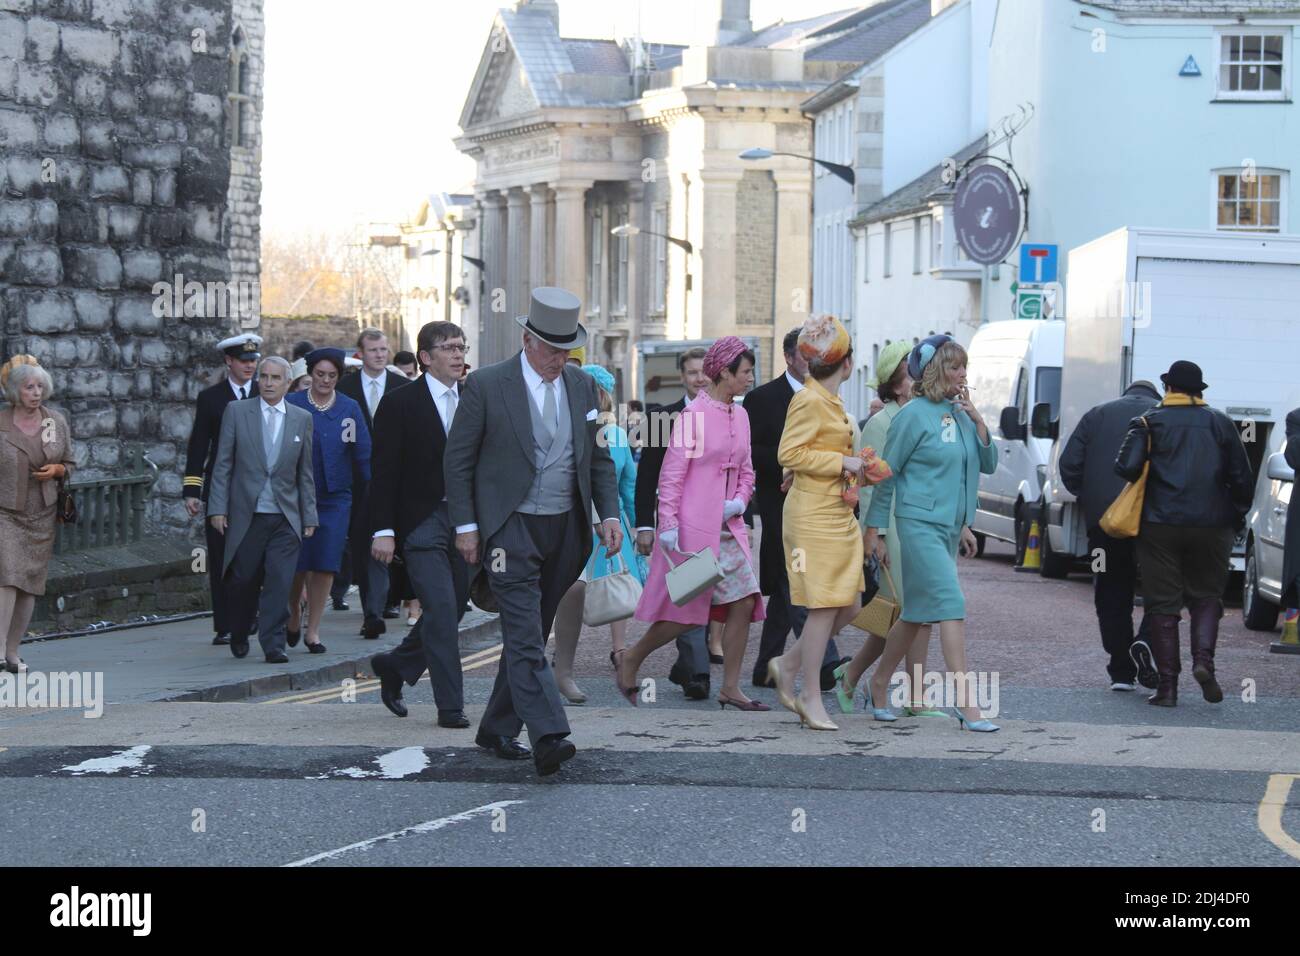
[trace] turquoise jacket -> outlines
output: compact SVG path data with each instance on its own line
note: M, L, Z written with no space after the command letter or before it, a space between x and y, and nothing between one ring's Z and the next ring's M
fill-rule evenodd
M908 518L949 526L971 523L975 516L980 473L993 474L997 465L997 450L989 443L981 443L974 424L966 413L956 409L950 401L934 402L918 396L901 408L890 425L884 450L877 453L891 466L894 476L874 488L866 521L867 526L884 529L889 523L891 503L897 495L894 511L896 518Z

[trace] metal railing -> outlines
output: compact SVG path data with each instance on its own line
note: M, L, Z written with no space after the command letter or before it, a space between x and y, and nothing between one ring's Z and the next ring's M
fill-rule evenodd
M77 525L57 524L54 554L63 554L132 543L140 541L146 500L158 476L158 467L137 449L130 453L127 475L102 479L81 481L74 480L67 486L76 503L78 518Z

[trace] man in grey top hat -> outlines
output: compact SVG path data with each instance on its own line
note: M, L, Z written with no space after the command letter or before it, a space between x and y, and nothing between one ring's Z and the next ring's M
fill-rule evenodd
M444 454L447 501L460 555L472 566L481 559L500 610L503 651L495 684L475 741L504 759L525 759L531 752L513 739L527 725L539 776L550 774L575 753L562 700L543 651L559 601L580 574L590 554L593 507L600 520L595 529L610 556L618 552L622 542L616 474L608 450L596 441L600 425L595 381L578 368L566 365L569 350L584 345L588 334L579 321L580 299L562 288L533 289L529 314L516 320L523 328L522 351L505 361L477 370L465 383Z

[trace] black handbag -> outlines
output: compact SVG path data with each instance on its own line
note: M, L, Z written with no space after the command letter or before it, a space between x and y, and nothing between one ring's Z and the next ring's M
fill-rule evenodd
M58 485L55 514L57 522L66 525L76 525L78 520L77 508L74 496L67 488L64 479L60 479Z

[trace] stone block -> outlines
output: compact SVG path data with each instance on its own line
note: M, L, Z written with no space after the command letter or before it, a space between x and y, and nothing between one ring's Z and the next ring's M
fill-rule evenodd
M24 62L18 64L15 98L17 102L27 105L49 108L60 100L60 91L57 72L50 67Z
M44 188L42 177L43 164L39 158L28 156L12 156L7 159L6 168L10 195L30 195L42 193Z
M190 39L176 40L166 43L162 53L162 62L166 72L174 75L187 73L190 69L194 56Z
M106 240L107 236L100 238L96 213L86 204L66 201L59 203L58 218L58 236L61 242L96 242Z
M33 8L33 0L0 0L0 10L9 11L23 14L30 13Z
M133 90L128 87L119 85L113 88L109 97L109 104L112 115L116 117L127 117L135 115L139 109L138 98Z
M16 254L17 243L13 241L6 241L0 240L0 281L3 281L7 275ZM2 319L4 314L3 309L0 307L0 319ZM0 330L3 330L3 322L0 322Z
M159 310L155 308L155 297L138 294L124 295L117 300L114 313L114 326L122 331L136 335L159 335L163 328L163 320Z
M153 397L153 372L149 370L137 370L133 375L133 394L138 398L148 399Z
M109 226L110 240L114 242L129 243L135 243L139 237L142 215L142 211L135 206L125 205L111 205L109 209Z
M43 176L54 186L57 195L63 198L76 198L82 195L87 179L87 170L85 164L77 160L66 157L48 157L42 162L48 166L48 172L43 171Z
M159 418L159 426L160 436L165 439L177 442L188 442L192 421L192 410L180 405L175 405L163 410ZM171 377L178 378L181 376L177 375Z
M128 288L150 288L162 278L162 256L155 250L138 248L125 250L121 254L124 276L124 286Z
M76 365L81 366L96 366L101 364L101 354L102 350L101 343L95 338L77 337L73 339L76 347Z
M184 217L180 211L172 209L153 211L147 216L145 239L158 248L176 245L182 240Z
M93 466L106 469L117 469L120 465L122 456L120 443L114 439L93 439L87 443L90 454L90 461Z
M122 149L122 159L125 164L132 166L141 166L155 168L173 168L179 166L181 161L181 149L179 145L168 143L163 144L136 144L124 145Z
M229 162L225 153L215 153L190 146L184 150L177 185L177 202L182 205L193 203L224 205L229 181Z
M140 4L143 0L92 0L91 11L91 17L93 21L106 27L112 28L121 27L131 23L133 7Z
M69 423L72 429L73 437L80 440L111 436L116 433L118 425L118 415L113 406L98 401L90 407L75 410L69 417Z
M178 115L183 110L187 94L184 85L177 80L156 78L147 83L144 88L145 108L149 113L162 116Z
M52 148L59 149L75 145L80 142L80 132L76 118L71 114L63 113L49 116L45 119L43 136L45 145Z
M69 370L66 377L65 394L73 398L99 397L104 398L110 397L108 385L109 379L109 374L107 370L99 368L74 368ZM91 454L92 463L95 457Z
M78 287L105 290L121 288L122 266L118 253L111 248L104 246L64 245L63 250L63 268L68 282Z
M54 19L86 22L91 19L91 5L90 0L35 0L37 12Z
M176 201L176 174L174 170L160 170L154 174L154 203L162 206L174 206Z
M74 78L72 85L73 101L79 111L98 113L104 111L108 88L106 81L101 75L91 72L84 72Z
M112 399L119 400L129 398L131 393L133 377L128 373L122 372L114 372L110 378L110 391Z
M124 404L117 418L118 434L125 438L141 438L141 430L144 419L144 412L140 405Z
M78 291L73 293L73 299L78 329L85 331L100 331L109 327L112 316L113 297L93 292Z
M198 205L190 208L186 214L186 237L196 242L218 244L222 241L222 208L218 206L204 206Z
M0 60L0 99L12 99L16 91L17 68L17 62L12 60Z
M19 244L7 274L7 281L17 285L57 286L62 281L63 271L60 261L58 245L28 242Z
M36 218L37 200L0 200L0 237L33 238L51 238L47 236L31 236Z
M37 125L33 115L23 111L7 109L0 109L0 146L7 152L33 148L37 142Z
M82 147L85 156L96 159L115 159L118 147L116 132L112 121L105 119L93 119L82 122Z
M100 199L112 199L126 201L131 198L131 188L126 171L120 166L111 165L96 167L91 174L91 198Z
M153 184L151 172L144 170L135 170L132 175L132 202L138 206L147 206L152 203L153 193Z
M24 331L43 335L76 330L76 315L71 296L63 292L44 292L42 293L27 293L24 298L23 319L22 326Z
M157 339L150 339L140 344L139 359L142 365L158 368L173 369L178 361L174 349L166 343ZM177 374L181 374L178 370Z
M54 353L52 361L52 366L60 368L70 368L78 365L77 352L77 345L75 339L68 337L53 338L54 348Z
M173 374L158 377L158 399L182 402L193 402L187 393L189 381L188 376L181 374ZM189 421L192 416L187 404L186 414L182 416L185 420L185 436L188 437Z
M167 469L178 463L180 460L175 444L149 444L145 450L145 455L161 469Z
M23 19L9 13L0 13L0 58L15 60L23 60L25 55L24 45L25 25Z
M62 49L66 57L75 65L107 72L113 69L118 53L118 38L112 31L91 27L72 26L65 24L61 30Z

